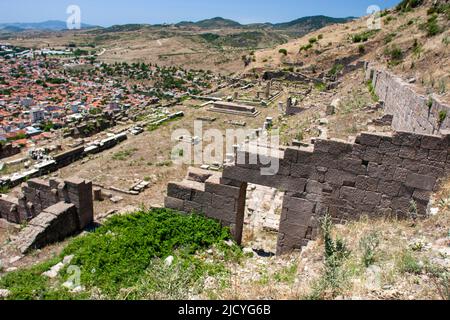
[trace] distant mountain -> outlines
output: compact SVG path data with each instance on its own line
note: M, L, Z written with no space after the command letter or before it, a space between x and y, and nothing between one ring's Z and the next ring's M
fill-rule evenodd
M62 21L54 20L50 20L42 22L34 23L0 23L0 30L13 31L18 32L26 30L37 30L60 31L67 30L67 26L66 22ZM95 26L90 25L81 23L81 28L83 29L94 28Z
M104 33L111 32L125 32L136 31L144 28L153 27L164 27L173 26L183 28L198 28L207 30L216 29L223 29L227 28L234 29L270 29L282 31L286 31L293 34L304 34L334 23L345 23L355 18L350 17L348 18L335 18L324 16L313 16L309 17L305 17L284 23L262 23L242 24L236 21L219 17L197 21L198 22L184 21L174 24L160 24L156 25L142 24L134 24L116 25L106 28L85 24L81 25L82 29L89 29L98 28L100 32ZM7 32L19 32L27 30L54 31L62 31L68 29L65 21L50 20L45 22L35 23L0 23L0 31Z
M289 22L273 24L274 23L263 23L241 24L238 22L232 20L219 17L194 22L184 21L174 25L178 27L196 27L204 29L236 28L255 29L265 29L286 30L292 32L304 33L319 29L328 25L336 23L345 23L354 19L353 17L343 18L336 18L320 15L318 16L313 16L300 18Z
M221 17L217 17L215 18L202 20L197 22L193 22L185 21L175 24L175 26L182 27L187 27L194 26L205 29L232 28L238 28L243 26L239 23L235 21L229 19L225 19Z
M340 23L345 23L355 19L354 17L340 18L334 18L326 16L321 15L317 16L312 16L300 18L289 22L283 23L279 23L272 25L276 29L280 29L284 30L288 29L292 30L295 29L305 31L307 31L319 29L331 24Z

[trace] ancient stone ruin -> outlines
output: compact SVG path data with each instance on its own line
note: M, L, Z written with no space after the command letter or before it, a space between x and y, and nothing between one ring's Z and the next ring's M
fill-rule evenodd
M410 215L424 216L427 214L431 193L436 190L450 168L449 156L450 134L442 137L403 132L398 132L391 135L364 133L358 136L354 144L333 140L316 140L312 148L287 148L279 153L280 170L274 175L261 175L261 169L267 167L259 163L249 163L254 156L251 149L238 151L235 159L246 159L225 167L223 173L213 173L192 168L187 179L178 183L169 183L165 206L185 212L203 212L206 216L220 220L225 225L230 227L237 243L241 241L242 234L247 183L255 184L283 190L285 194L279 232L277 253L282 254L300 248L317 235L319 218L327 213L336 219L343 221L354 219L364 215L372 217L383 216L406 217ZM414 212L410 211L412 207L416 208Z
M210 111L224 113L233 114L252 117L256 117L259 113L255 107L238 104L229 102L219 101L215 101L217 102L213 102L213 106L209 109Z
M0 217L14 223L26 223L27 225L20 233L16 244L21 251L25 253L32 249L42 248L45 245L56 242L81 231L93 222L93 212L92 183L79 178L74 178L63 181L59 179L51 179L47 181L36 179L30 180L22 185L22 189L18 198L7 196L0 196Z
M450 127L450 107L444 104L431 95L425 96L417 94L413 89L412 85L406 82L383 69L378 69L376 65L371 63L365 63L366 80L371 80L375 92L385 105L384 109L385 113L393 116L393 121L392 125L394 130L414 132L426 134L438 134L443 130L448 130ZM445 115L445 119L440 118Z
M337 220L346 221L366 215L370 217L393 216L401 218L427 216L429 209L431 196L450 171L450 131L444 130L450 123L448 119L437 121L439 114L450 108L433 99L427 104L428 99L417 94L404 82L382 70L376 70L372 65L366 64L367 79L371 79L376 93L384 102L385 113L395 132L390 134L380 133L362 133L351 143L335 140L316 139L310 147L290 147L263 154L279 154L268 161L260 161L257 154L261 148L257 142L245 144L236 151L234 164L225 166L223 173L213 173L192 168L184 181L170 183L165 203L167 207L189 213L194 211L219 220L226 226L230 227L235 240L241 243L247 187L248 183L274 188L284 191L284 198L278 237L277 254L283 254L302 247L317 236L319 225L319 219L327 213ZM263 164L278 160L281 168L272 175L261 175L261 169L268 167Z

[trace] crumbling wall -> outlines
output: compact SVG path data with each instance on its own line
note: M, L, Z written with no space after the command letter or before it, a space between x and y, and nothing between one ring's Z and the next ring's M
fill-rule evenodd
M219 173L212 173L208 171L191 168L186 179L181 182L173 182L168 185L167 197L165 199L165 207L189 213L194 212L203 213L208 217L219 220L225 226L230 227L232 233L236 241L240 244L242 236L244 218L247 183L222 179Z
M22 253L27 253L31 250L35 249L39 249L49 244L64 240L67 237L81 231L78 220L77 209L74 204L60 202L47 208L40 214L29 222L27 226L21 231L15 244Z
M366 73L366 80L371 80L376 93L380 99L384 101L385 105L385 113L393 115L392 127L397 131L406 131L432 135L439 134L442 130L446 130L450 128L450 106L444 104L432 96L423 96L416 93L411 85L405 82L401 79L386 71L379 68L373 64L366 63L365 67ZM444 120L440 119L440 115L447 115Z
M70 203L74 205L76 209L80 228L84 228L93 221L93 212L92 183L78 178L64 180L58 179L51 179L47 181L39 179L32 179L27 182L22 184L22 189L17 198L6 196L0 197L0 217L14 223L23 223L28 221L39 215L48 208L60 202Z
M2 144L0 144L0 159L6 158L20 153L20 147L18 146L13 146L13 145L9 143L4 145Z
M209 217L216 218L231 226L235 238L240 241L244 211L246 184L250 183L275 188L286 192L281 218L277 253L282 254L301 247L317 235L319 218L327 213L334 218L344 221L358 218L363 214L371 217L388 216L406 217L411 215L426 216L432 192L437 190L439 183L447 174L450 164L449 150L450 134L442 137L404 132L398 132L392 135L364 133L358 136L354 144L333 140L316 140L313 148L289 148L273 157L272 161L279 161L279 170L273 175L261 175L261 169L265 166L259 162L251 163L253 156L251 150L238 151L235 164L224 168L222 175L209 177L204 183L185 180L182 184L173 183L169 185L166 207L188 212L192 211L203 212Z

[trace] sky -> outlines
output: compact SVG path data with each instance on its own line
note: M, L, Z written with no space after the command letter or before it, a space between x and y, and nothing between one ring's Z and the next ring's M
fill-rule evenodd
M140 23L156 24L165 23L174 23L182 21L196 21L219 16L235 20L241 23L268 22L274 23L291 21L301 17L315 15L325 15L335 17L362 16L366 14L367 8L372 5L376 5L382 9L392 7L401 0L125 0L0 0L0 23L25 22L40 22L48 20L58 20L65 21L69 16L66 12L68 5L78 5L81 10L81 22L94 25L109 26L117 24Z

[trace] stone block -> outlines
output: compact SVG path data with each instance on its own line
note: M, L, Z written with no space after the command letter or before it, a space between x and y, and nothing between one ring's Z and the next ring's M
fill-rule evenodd
M398 196L402 183L397 181L392 181L380 180L379 182L377 191L381 193L386 194L393 197ZM385 178L389 178L391 177L387 177Z
M440 137L437 136L433 136L425 135L423 136L422 137L421 148L429 149L434 150L442 150L447 147L444 139Z
M344 199L354 204L361 203L364 201L365 195L365 191L356 188L348 187L342 187L340 193L341 200L342 199Z
M186 186L179 183L169 183L168 186L168 193L167 193L169 197L175 198L183 200L191 200L192 193L192 189L190 187L186 187Z
M366 146L378 147L380 144L381 140L381 136L368 133L361 133L356 139L356 143Z
M356 176L355 174L339 170L331 169L326 173L325 177L325 181L331 184L332 185L336 185L340 186L344 185L344 182L356 182Z
M291 176L300 178L304 178L308 179L314 171L315 169L315 167L311 165L306 164L302 164L298 163L300 164L292 164L291 171Z
M370 191L366 191L365 194L364 200L364 204L373 206L377 206L380 204L382 195L380 194L382 193L378 193Z
M184 209L184 200L176 198L170 197L165 197L164 204L165 207L171 209L179 211L183 211Z
M434 188L436 184L436 179L435 177L410 173L407 178L405 184L406 186L423 190L428 191L433 191Z
M380 181L376 178L372 178L368 176L357 176L355 186L359 189L369 191L377 191L378 189L378 181Z

